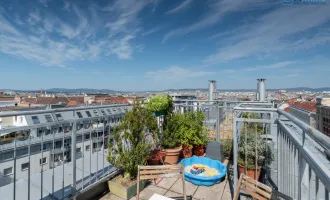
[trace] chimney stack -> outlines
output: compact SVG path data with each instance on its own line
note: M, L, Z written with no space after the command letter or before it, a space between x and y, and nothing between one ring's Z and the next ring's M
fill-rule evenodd
M257 87L256 100L259 101L263 102L266 101L266 82L265 84L266 79L260 78L262 79L257 79L258 82Z
M209 89L208 100L209 100L211 101L216 99L216 81L214 80L209 80Z

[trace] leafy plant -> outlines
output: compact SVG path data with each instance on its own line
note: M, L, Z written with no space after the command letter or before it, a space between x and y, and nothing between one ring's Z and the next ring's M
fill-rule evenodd
M232 154L233 143L232 139L224 139L222 140L221 141L222 153L223 153L225 157L230 158Z
M152 146L150 142L145 138L145 133L149 132L153 133L155 138L157 138L158 132L157 121L155 117L153 117L152 113L141 105L142 102L135 100L131 111L127 111L119 126L115 127L113 134L114 138L114 142L108 142L109 154L108 152L107 160L112 164L117 167L121 167L123 169L125 178L134 179L137 177L137 173L138 165L145 165L148 158Z
M183 114L179 115L179 132L180 132L179 136L179 140L182 145L186 145L192 147L192 145L204 145L207 143L207 139L208 135L207 134L207 130L203 123L205 118L205 114L202 112L199 111L195 112L187 112Z
M149 111L154 112L165 112L165 114L166 114L173 111L173 102L172 97L171 97L168 95L159 94L161 95L157 95L151 98L150 99L146 106Z
M262 123L254 122L256 123L248 122L244 122L244 128L248 128L246 129L250 132L255 132L257 129L257 133L260 134L267 134L267 130L264 127ZM262 119L260 114L256 113L251 113L246 112L242 113L242 118L253 119Z
M243 166L247 165L247 169L255 169L256 162L257 162L257 166L268 165L274 160L274 157L272 153L271 149L264 139L258 134L255 134L255 132L250 132L246 134L245 133L241 134L239 146L238 144L238 164L242 165Z
M180 114L176 114L174 113L167 116L167 120L164 122L163 127L163 133L161 139L161 146L164 148L173 148L178 147L180 143L179 139L180 131L179 133L180 116L181 118Z

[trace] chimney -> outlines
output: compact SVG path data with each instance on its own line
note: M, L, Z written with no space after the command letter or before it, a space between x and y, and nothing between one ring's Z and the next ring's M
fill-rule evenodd
M266 101L266 82L265 84L266 79L260 78L262 79L257 79L258 82L257 87L257 91L256 95L257 99L255 100L260 101L262 101L260 102Z
M216 81L214 80L209 80L209 89L208 100L215 100L216 98Z

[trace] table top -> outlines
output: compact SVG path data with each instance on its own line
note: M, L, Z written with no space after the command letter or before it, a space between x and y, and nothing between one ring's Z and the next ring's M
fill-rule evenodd
M174 200L174 199L160 195L155 193L156 194L152 194L154 195L148 200Z

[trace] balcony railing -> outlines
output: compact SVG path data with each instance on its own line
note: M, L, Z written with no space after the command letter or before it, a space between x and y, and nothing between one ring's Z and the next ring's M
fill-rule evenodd
M115 105L95 106L32 111L0 113L0 118L18 116L26 116L50 113L72 112L73 119L16 127L12 127L4 130L0 128L0 133L10 133L15 136L11 143L0 144L0 189L1 199L5 200L20 199L64 199L74 197L88 190L94 186L106 180L109 176L118 170L106 161L106 151L93 152L93 135L99 135L98 142L104 147L107 142L104 136L109 135L111 128L119 123L119 119L125 114L125 109L130 109L129 105L117 104ZM111 113L106 113L101 116L79 118L76 112L78 111L114 108L120 108L121 112ZM20 141L16 136L23 131L27 131L32 134ZM72 126L68 133L63 133L64 126ZM50 130L41 134L37 131L37 129ZM55 154L62 154L55 159Z
M246 139L243 134L250 134L249 137L254 137L254 135L261 134L266 141L265 144L273 153L274 159L269 165L264 164L262 167L263 172L260 180L269 185L283 194L294 199L329 199L330 183L330 162L329 160L330 138L326 136L312 127L280 109L271 108L264 106L248 105L240 104L234 108L235 115L233 127L234 131L233 138L234 149L233 153L234 157L233 163L234 169L234 187L237 183L238 177L238 159L242 159L239 154L239 148L251 148L251 144L247 145L240 138ZM254 113L261 117L257 119L244 117L242 113ZM245 127L254 127L260 125L264 131L251 131L251 128L248 132ZM257 174L257 155L255 155L256 161L255 173ZM241 143L246 145L240 147ZM246 157L244 163L248 162ZM245 166L245 172L248 170Z
M330 138L289 114L274 107L272 103L248 102L212 101L182 101L174 106L176 112L186 112L190 110L200 110L206 114L205 124L208 128L210 140L220 141L229 138L233 138L233 182L235 187L238 179L238 148L243 144L241 140L243 135L247 133L245 126L256 127L256 131L249 134L260 134L267 146L273 153L274 160L267 165L262 166L262 174L259 181L269 185L280 192L295 199L329 199L330 183L330 160ZM5 131L14 132L28 131L31 133L38 128L49 128L51 133L58 127L69 124L73 127L68 134L58 133L33 138L29 137L24 141L13 140L12 143L0 145L0 153L3 157L0 161L0 174L12 166L12 172L0 178L6 178L6 184L2 184L0 188L1 199L31 199L54 198L60 199L74 197L86 191L105 180L117 170L106 161L107 150L103 148L107 142L104 136L110 133L111 128L124 113L117 113L102 116L92 117L86 119L75 118L71 120L59 121L22 127L14 127ZM70 159L62 163L50 163L53 159L40 160L48 155L54 155L40 150L45 145L51 144L49 151L56 149L55 142L59 141L63 144L67 144L70 139ZM0 113L0 117L7 117L41 113L67 111L74 112L89 109L85 108L77 108L8 113ZM96 152L93 147L93 136L95 132L100 137L96 138L98 143L102 143L101 150ZM22 159L31 164L26 170L22 171ZM244 118L245 113L255 113L259 118ZM83 128L77 129L77 124L84 124L88 124ZM106 108L110 106L91 107L91 109ZM103 122L102 126L95 125L95 121ZM27 153L24 153L23 149L27 147ZM54 165L60 165L53 168L48 168ZM32 159L35 166L32 168ZM81 148L78 153L76 148ZM124 105L113 105L122 107ZM9 157L12 151L13 156Z

